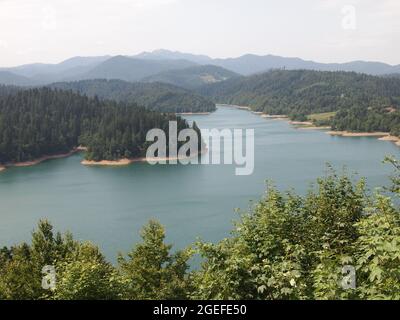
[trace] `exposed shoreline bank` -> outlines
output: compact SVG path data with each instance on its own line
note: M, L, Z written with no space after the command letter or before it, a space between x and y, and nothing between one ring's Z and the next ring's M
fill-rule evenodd
M273 120L278 120L289 121L289 117L286 115L271 115L263 113L260 116L263 118Z
M69 152L61 154L59 154L43 156L39 158L29 161L18 162L12 163L7 163L3 165L0 166L0 172L1 172L11 167L25 167L34 166L46 161L51 160L57 159L66 158L75 154L79 152L86 151L85 147L80 146L76 148L75 148Z
M271 119L276 120L289 120L289 117L286 115L270 115L263 112L258 111L254 111L248 106L231 105L227 104L217 104L217 106L226 107L236 108L236 109L248 111L263 118Z
M382 137L377 140L384 141L389 141L394 143L398 146L400 146L400 138L395 136L390 135L383 137Z
M237 109L249 111L253 112L255 111L252 111L251 107L247 106L243 106L227 104L223 104L217 103L216 106L227 107L235 108Z
M390 133L386 132L359 132L341 131L328 131L327 134L334 136L353 137L381 137L379 138L390 136Z
M298 126L300 127L296 127L296 129L303 130L325 130L323 131L331 130L331 127L329 126Z
M296 129L305 130L331 130L331 127L329 126L319 126L315 125L312 121L289 121L289 124L293 125Z
M386 132L359 132L339 131L330 131L326 133L332 136L353 137L375 137L379 140L382 141L386 141L393 142L396 146L400 146L400 137L398 137L390 135L390 133Z
M185 112L183 113L176 113L177 116L195 115L209 115L212 113L210 112Z
M149 162L170 161L186 159L191 159L200 155L204 154L208 152L208 149L206 149L202 152L198 152L194 155L190 157L178 157L180 156L172 157L164 157L158 158L148 157L150 158L145 157L131 158L132 159L126 158L124 158L116 160L105 160L97 161L87 160L83 160L82 159L81 164L87 166L125 166L140 162Z
M291 121L287 115L269 115L262 112L258 112L254 111L248 106L243 106L223 104L216 104L225 107L233 107L238 109L245 110L252 112L253 114L260 115L262 118L274 120L282 120L287 121L297 129L304 130L324 130L328 134L332 136L353 137L375 137L382 141L387 141L395 143L398 146L400 146L400 137L393 136L386 132L361 132L339 131L332 131L332 128L329 126L318 126L314 125L311 121Z

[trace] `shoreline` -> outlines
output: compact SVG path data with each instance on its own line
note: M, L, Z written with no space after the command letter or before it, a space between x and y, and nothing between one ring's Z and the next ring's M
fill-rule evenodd
M390 133L386 132L359 132L341 131L328 131L327 134L334 136L353 137L378 137L383 138L381 137L386 137L390 136Z
M315 125L312 121L289 121L289 124L293 125L296 128L294 129L305 130L331 130L331 127L329 126L319 126Z
M386 141L393 142L395 145L400 147L400 137L398 137L391 135L387 132L359 132L339 131L330 131L326 133L332 136L351 137L374 137L378 139L380 141Z
M85 147L80 146L76 148L75 148L69 152L61 154L50 155L46 155L36 159L28 161L19 162L11 163L7 163L3 165L0 165L0 172L4 171L8 168L13 167L25 167L34 166L46 161L51 160L57 159L66 158L75 154L79 152L86 151Z
M242 106L230 104L223 104L217 103L216 106L227 107L235 108L237 109L249 111L253 112L255 111L252 111L251 107L247 106Z
M296 129L303 130L322 130L326 131L327 130L331 130L331 127L329 126L302 126L304 127L299 126L301 127L296 127Z
M89 166L125 166L129 165L133 163L144 162L152 162L177 160L186 159L191 159L197 156L205 154L209 151L207 147L204 151L197 153L191 157L178 157L180 156L173 157L153 158L141 157L129 159L125 158L117 160L103 160L99 161L83 160L81 162L82 165ZM74 149L67 153L45 156L39 158L34 160L22 162L14 163L8 163L0 166L0 173L11 167L25 167L34 166L46 161L56 159L66 158L75 154L79 152L86 151L88 148L80 146Z
M395 145L400 146L400 137L392 136L393 135L390 135L383 137L377 139L381 141L386 141L393 142Z
M99 161L87 160L83 160L82 159L81 164L85 166L95 166L93 167L100 166L126 166L130 165L134 163L145 162L153 162L166 161L186 159L191 159L200 155L206 154L208 151L207 147L203 152L198 152L194 155L190 157L178 157L180 156L156 158L152 157L148 158L146 157L128 158L124 158L116 160L103 160Z
M270 115L260 111L253 111L251 107L247 106L243 106L227 104L216 104L217 106L224 107L237 108L235 109L241 110L248 111L263 118L275 120L283 120L287 121L290 120L288 116L286 115Z
M293 125L306 126L312 126L313 124L313 122L309 121L289 121L289 124Z
M242 110L249 111L256 115L266 119L277 120L284 120L293 125L295 129L306 130L331 130L325 132L331 136L352 137L375 137L379 140L393 142L395 145L400 147L400 137L393 136L388 132L363 132L341 131L332 131L330 126L316 126L310 121L292 121L285 115L270 115L260 112L252 111L250 107L233 105L219 104L219 106L236 108ZM83 160L82 159L81 164L87 166L125 166L139 162L154 162L187 159L187 157L177 157L149 158L143 157L131 158L133 159L124 158L117 160L103 160L99 161ZM29 161L10 163L0 164L0 172L4 172L8 167L27 167L36 165L49 160L65 158L73 155L73 154L87 150L88 149L82 146L78 146L69 152L61 154L50 155L46 155L36 159ZM203 113L181 113L181 115L209 115L211 112L205 112ZM205 150L204 152L196 153L192 158L205 153L209 150Z
M254 114L258 115L265 119L276 120L282 120L286 121L296 129L303 130L323 130L328 134L332 136L351 137L375 137L382 141L387 141L395 143L396 145L400 147L400 137L393 136L386 132L362 132L340 131L332 131L332 128L329 126L316 126L313 122L309 121L296 121L290 120L287 115L271 115L260 112L252 111L250 107L245 107L236 105L220 104L216 104L224 107L233 107L238 109L250 111Z
M271 115L263 113L259 116L261 116L261 118L273 120L281 120L288 121L290 120L288 116L286 115Z
M212 113L210 112L185 112L183 113L176 113L177 116L195 115L209 115Z

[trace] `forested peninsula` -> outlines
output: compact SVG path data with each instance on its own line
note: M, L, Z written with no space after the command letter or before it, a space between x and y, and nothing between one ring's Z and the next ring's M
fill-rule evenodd
M82 145L86 151L84 159L94 161L108 160L112 161L124 158L142 157L147 147L146 136L148 130L155 128L163 129L168 133L169 121L176 120L178 124L178 130L189 128L189 124L177 115L154 112L130 103L117 102L86 97L73 92L43 88L24 90L18 90L2 88L0 96L0 167L27 162L33 162L48 157L69 154L77 150Z

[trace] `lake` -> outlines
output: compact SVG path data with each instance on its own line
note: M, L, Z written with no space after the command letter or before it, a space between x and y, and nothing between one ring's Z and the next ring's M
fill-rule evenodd
M369 137L333 137L321 131L295 129L285 121L264 119L250 112L227 107L219 107L214 114L186 116L189 121L195 120L200 128L255 128L255 170L251 176L235 176L235 165L151 165L143 163L136 163L127 167L86 167L80 164L83 155L77 154L68 158L48 161L34 167L12 168L0 173L0 246L13 244L30 239L30 234L40 218L48 218L58 231L72 231L76 239L92 241L99 245L109 260L114 261L118 252L129 250L133 244L139 240L139 230L151 218L157 219L166 226L167 240L179 248L187 245L199 238L210 241L217 241L229 234L233 220L237 218L234 208L247 209L251 200L258 200L265 193L265 180L273 180L280 189L294 188L302 194L316 178L325 174L327 161L339 171L345 166L347 171L367 178L367 182L371 189L377 186L390 184L387 177L391 172L391 167L381 164L384 156L390 154L398 156L400 149L391 142L385 142Z

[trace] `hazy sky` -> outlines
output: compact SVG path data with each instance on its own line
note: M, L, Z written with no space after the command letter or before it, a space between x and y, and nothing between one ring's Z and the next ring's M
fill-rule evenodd
M324 62L341 62L353 60L374 60L400 65L400 0L213 0L0 0L0 66L9 66L35 62L47 62L56 63L73 56L112 55L122 54L129 55L161 48L209 55L213 57L233 57L248 53L293 56Z

